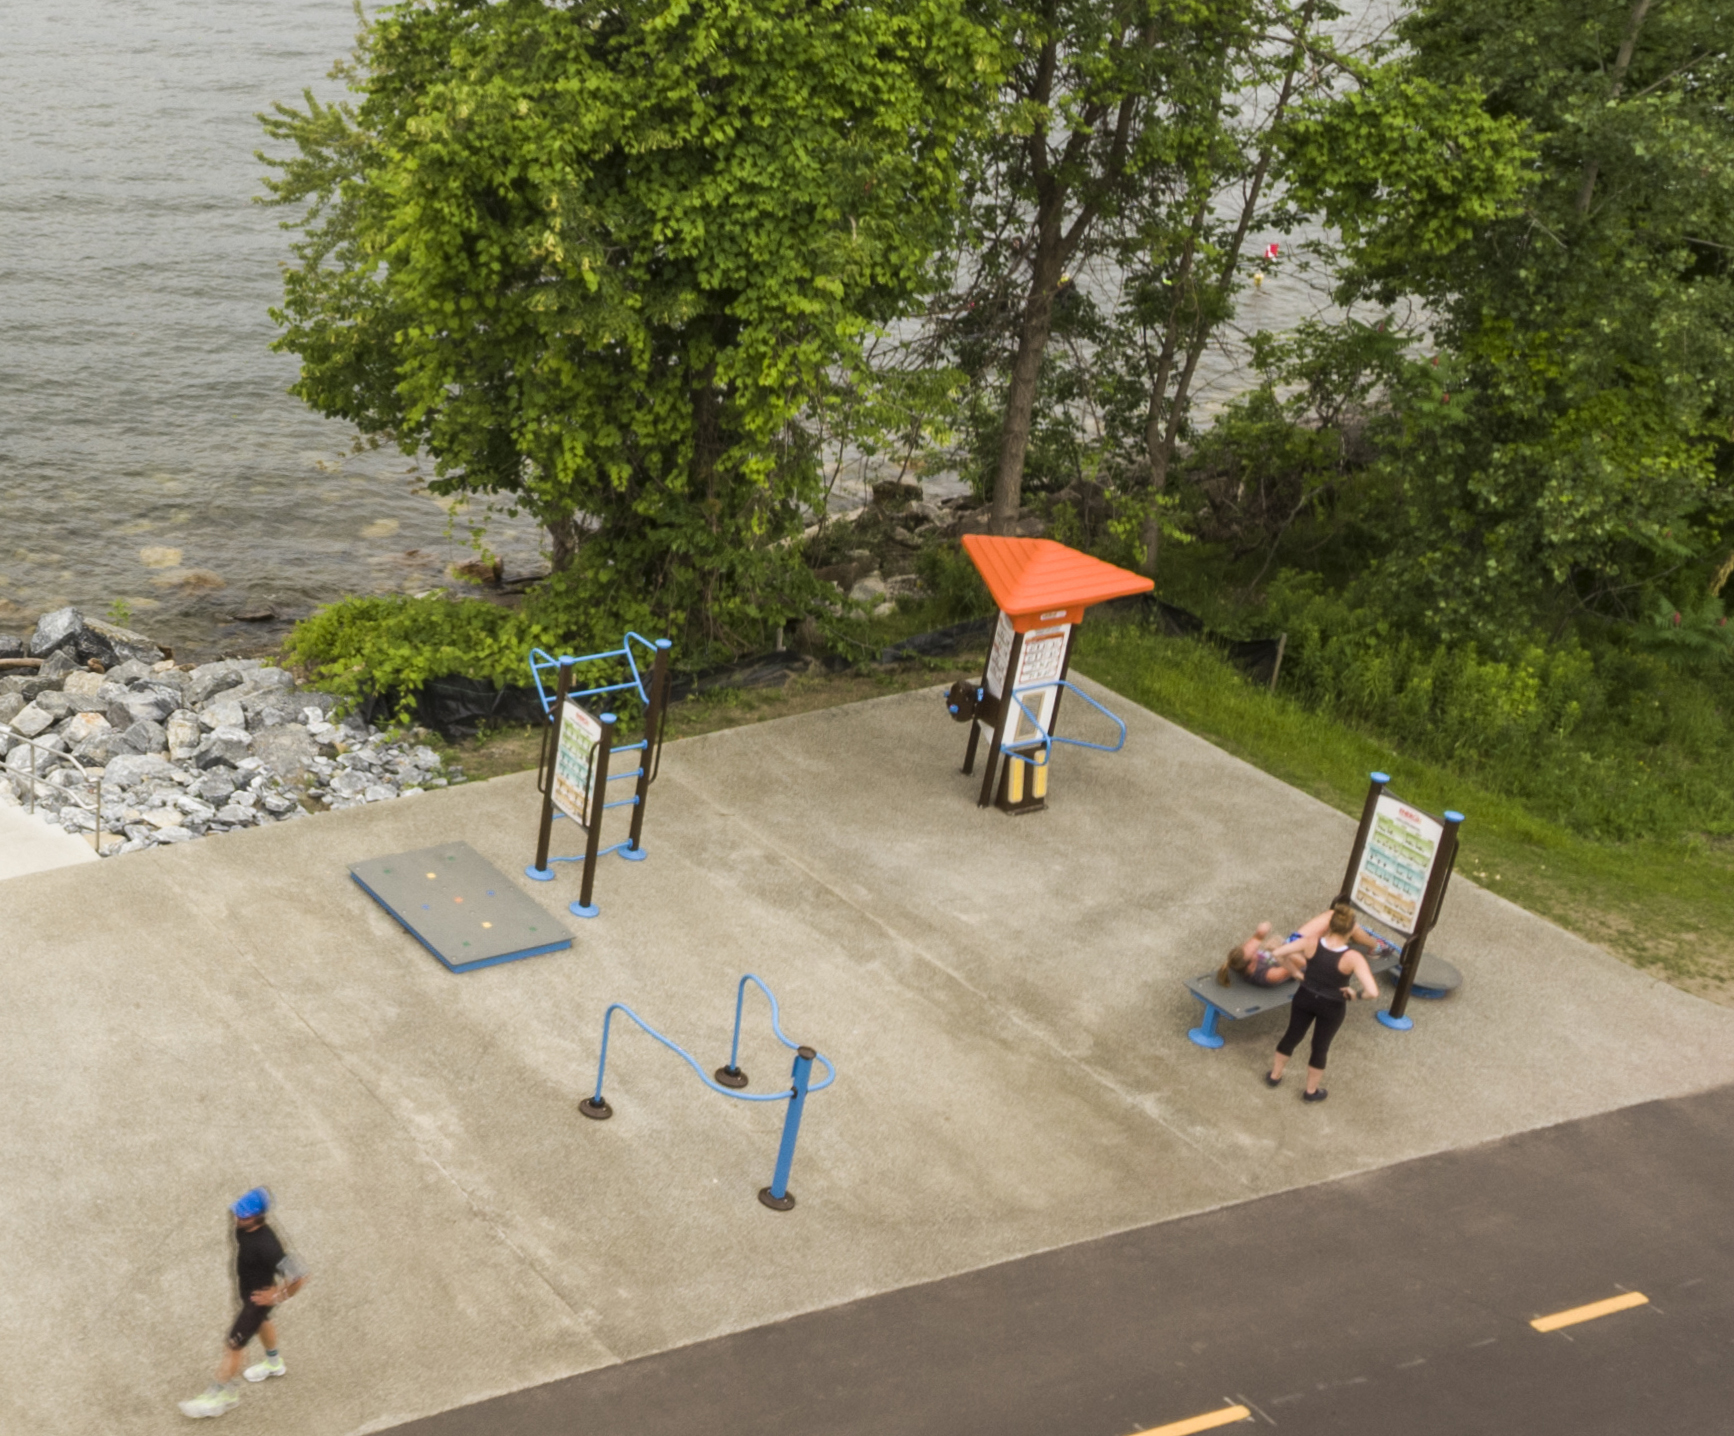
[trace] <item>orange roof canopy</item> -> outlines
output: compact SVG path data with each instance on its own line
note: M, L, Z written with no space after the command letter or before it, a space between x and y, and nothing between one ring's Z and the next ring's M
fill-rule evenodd
M960 542L980 573L997 605L1013 618L1060 610L1081 610L1069 620L1076 623L1084 606L1153 590L1153 580L1082 553L1049 539L964 535Z

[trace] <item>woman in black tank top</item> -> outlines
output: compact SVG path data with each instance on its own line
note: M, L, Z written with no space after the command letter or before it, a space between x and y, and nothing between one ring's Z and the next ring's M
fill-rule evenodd
M1327 932L1319 938L1304 938L1277 949L1274 955L1284 960L1301 984L1292 1001L1289 1025L1276 1050L1267 1084L1273 1087L1280 1083L1288 1060L1309 1028L1313 1028L1304 1101L1323 1101L1328 1094L1321 1084L1331 1042L1346 1016L1347 1002L1357 996L1351 978L1360 984L1360 996L1369 1000L1378 997L1378 987L1364 956L1349 944L1356 927L1354 908L1345 902L1334 904Z

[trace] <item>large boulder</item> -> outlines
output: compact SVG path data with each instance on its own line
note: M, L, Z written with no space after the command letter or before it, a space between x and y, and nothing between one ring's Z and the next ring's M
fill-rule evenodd
M307 706L295 692L278 688L247 693L240 701L249 731L268 730L282 725L301 723Z
M313 760L319 754L319 745L305 726L295 723L283 723L255 733L252 739L252 753L262 760L266 769L289 783L300 784L306 780Z
M25 639L12 635L0 634L0 658L16 658L25 656Z
M229 660L202 665L193 669L186 686L186 702L195 708L201 708L217 694L242 685L242 675Z
M95 696L76 692L52 691L41 693L34 701L35 706L50 714L58 722L76 714L87 713L106 713L109 704Z
M74 607L67 606L41 616L31 637L29 646L31 656L42 658L68 647L76 648L79 635L85 631L85 621L81 612Z
M112 726L103 714L87 711L78 713L67 721L59 731L76 752L79 746L100 732L112 730Z
M201 739L203 731L197 715L183 709L171 715L165 726L171 757L191 759Z
M227 692L204 705L198 719L207 730L222 727L246 728L247 724L246 711L241 702Z
M162 723L142 718L128 726L123 735L126 746L132 751L138 753L164 753L170 748L166 731Z
M198 769L205 770L220 766L233 767L251 755L250 740L245 730L231 727L219 727L211 732L199 746L194 760Z
M171 765L167 759L157 754L127 754L114 757L106 766L104 782L122 788L129 788L144 780L166 778L171 771Z
M38 678L59 687L65 677L76 671L84 671L84 666L76 657L72 650L63 648L49 655L43 662L38 670Z
M172 694L154 688L141 688L129 691L109 707L107 716L114 727L124 730L137 722L163 723L177 709L178 704Z
M126 660L106 670L105 675L108 681L125 686L129 686L138 681L151 680L154 676L152 667L136 660Z
M123 734L103 720L102 725L76 745L72 755L86 765L105 768L104 781L108 782L114 765L136 755Z
M0 692L0 723L9 723L26 705L26 701L21 694L13 692Z
M148 665L164 661L168 654L149 637L126 628L88 617L85 621L86 633L104 641L119 661L135 661Z
M31 739L37 738L53 726L57 720L53 714L47 711L37 702L33 701L17 713L10 721L10 725L14 732Z

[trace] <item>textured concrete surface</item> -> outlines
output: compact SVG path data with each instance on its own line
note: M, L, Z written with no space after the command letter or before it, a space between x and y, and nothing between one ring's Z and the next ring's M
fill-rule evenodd
M0 881L33 873L99 860L89 841L31 814L23 807L0 803Z
M1183 1040L1197 1007L1180 985L1261 917L1290 923L1328 900L1346 857L1351 822L1117 698L1132 734L1122 754L1062 753L1048 813L1015 819L979 810L957 766L964 737L929 691L690 740L667 750L646 827L649 863L605 862L597 882L601 919L577 923L571 951L456 977L442 969L347 878L348 863L460 837L512 874L531 857L536 809L528 775L6 882L0 889L0 1083L8 1097L0 1138L0 1429L43 1433L177 1430L173 1401L200 1388L232 1310L224 1202L256 1181L269 1184L315 1282L281 1314L288 1378L248 1392L230 1427L303 1433L377 1430L472 1400L1041 1250L1590 1113L1734 1081L1734 1014L1674 990L1458 879L1435 942L1466 974L1466 988L1394 1035L1357 1007L1333 1052L1330 1102L1313 1109L1258 1082L1281 1016L1235 1025L1214 1054ZM810 1102L792 1183L801 1205L779 1216L753 1200L771 1172L782 1108L726 1102L643 1036L619 1030L610 1058L611 1123L582 1121L604 1005L624 1000L714 1066L725 1060L735 978L751 969L776 988L788 1032L834 1058L842 1078ZM784 1082L788 1064L753 1006L742 1060L760 1091ZM521 884L554 912L577 895L575 868L551 885Z

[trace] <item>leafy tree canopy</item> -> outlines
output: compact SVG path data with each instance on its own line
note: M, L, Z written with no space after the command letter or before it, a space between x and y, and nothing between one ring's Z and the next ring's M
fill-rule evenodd
M1726 0L1548 0L1516 10L1495 0L1424 0L1399 26L1400 53L1295 127L1289 157L1299 199L1318 202L1346 236L1345 298L1420 299L1461 380L1432 408L1410 407L1410 440L1394 454L1404 510L1395 521L1403 572L1443 632L1512 628L1537 612L1635 617L1659 587L1704 579L1725 547L1734 518L1734 62L1727 51L1734 10Z
M277 202L305 206L295 268L287 273L280 346L302 357L298 393L316 408L435 458L439 493L499 493L536 514L586 602L605 604L619 580L665 615L693 615L706 636L736 641L790 609L791 564L774 542L795 529L817 473L796 418L832 371L856 364L865 335L903 312L921 287L954 201L956 144L995 78L998 49L956 0L728 0L717 4L426 0L390 9L365 32L349 76L354 105L277 109L266 132L296 149L270 186Z

